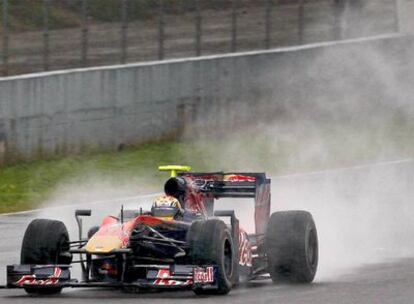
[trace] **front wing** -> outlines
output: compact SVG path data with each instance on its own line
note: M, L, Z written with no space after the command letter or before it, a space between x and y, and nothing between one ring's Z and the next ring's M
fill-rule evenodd
M211 289L217 288L217 266L213 265L205 265L201 266L189 265L135 265L132 267L145 275L133 281L129 281L124 279L115 281L114 280L90 281L80 281L71 278L70 265L9 265L7 268L7 288L25 288L29 287L32 289L37 288L41 289L75 287L98 287L125 288L129 287L147 289L157 288L166 289L190 289L194 288Z

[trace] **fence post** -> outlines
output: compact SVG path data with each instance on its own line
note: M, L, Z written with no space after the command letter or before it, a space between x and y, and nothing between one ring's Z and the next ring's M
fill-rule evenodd
M334 40L339 40L343 39L343 32L344 26L343 21L345 10L345 0L334 0L334 19L333 32Z
M4 76L8 76L9 72L8 66L9 56L9 34L8 13L8 0L4 0L2 1L3 17L2 15L3 21L3 74Z
M43 69L46 71L50 70L49 69L49 1L51 0L44 0L43 3L43 45L44 43L43 52Z
M236 52L237 50L237 13L239 5L239 1L241 0L232 0L232 22L231 41L231 52Z
M400 20L399 12L400 12L399 4L399 0L394 0L394 29L396 33L400 33L401 29Z
M158 20L158 27L159 37L158 45L159 43L158 52L158 58L159 60L163 60L164 58L164 41L165 37L164 28L165 24L164 23L164 0L160 0L158 1L159 5L159 10L158 15L159 13Z
M128 21L127 9L128 5L127 2L129 0L122 0L121 7L121 58L121 64L125 64L127 60L127 41Z
M265 48L268 49L270 48L271 42L271 37L272 21L272 17L273 1L271 0L266 0L265 10Z
M299 0L299 4L298 11L299 9L298 16L298 36L299 44L303 44L304 40L304 1L306 0Z
M82 37L81 58L81 62L82 66L87 66L88 46L88 13L87 4L88 6L87 0L82 0Z
M196 56L200 56L201 55L201 51L202 31L202 17L200 4L200 0L194 0L195 4L195 10L196 14L195 23L195 42Z

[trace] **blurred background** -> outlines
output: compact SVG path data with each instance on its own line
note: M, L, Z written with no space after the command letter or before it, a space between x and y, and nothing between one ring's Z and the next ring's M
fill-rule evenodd
M0 81L0 212L18 211L55 203L98 200L158 190L165 176L156 172L157 165L172 163L191 164L195 170L264 171L275 176L413 158L414 152L413 53L414 46L413 31L414 2L407 0L0 0Z
M138 190L149 191L165 177L154 170L159 164L182 163L193 165L195 170L239 170L263 171L276 175L327 169L413 157L414 108L411 101L414 61L411 56L414 43L412 37L414 4L406 0L0 0L0 75L4 76L0 82L0 211L24 210L47 204L49 200L62 202L62 196L70 195L68 201L79 201L78 192L86 200L95 200L110 196L135 195Z
M0 49L1 55L0 72L3 76L62 69L119 64L134 62L166 59L264 49L362 37L398 32L400 27L398 0L192 0L1 0Z

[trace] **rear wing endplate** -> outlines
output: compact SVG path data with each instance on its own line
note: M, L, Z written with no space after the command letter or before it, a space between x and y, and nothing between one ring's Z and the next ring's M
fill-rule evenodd
M194 185L200 189L200 191L208 193L216 199L223 198L253 198L255 203L255 222L256 234L264 234L266 230L267 225L270 215L270 188L271 180L266 177L265 173L225 173L220 172L216 173L181 173L178 175L190 177L193 181Z

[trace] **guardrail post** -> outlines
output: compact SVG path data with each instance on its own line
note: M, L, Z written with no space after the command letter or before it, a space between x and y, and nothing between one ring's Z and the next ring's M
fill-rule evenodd
M344 19L346 4L346 0L334 0L334 16L333 35L333 39L336 40L342 40L344 37L344 32L343 34L344 28Z
M44 0L43 3L43 45L44 43L43 50L43 69L46 71L50 70L49 69L49 1L51 0Z
M273 1L271 0L266 0L265 11L265 48L268 49L270 48L271 43L271 39L272 21L272 17Z
M305 28L304 21L304 0L300 0L299 2L298 13L298 36L299 44L303 44L304 42L304 26Z
M159 0L158 3L159 3L158 20L158 34L159 38L158 45L159 43L158 52L158 58L159 60L163 60L164 58L164 41L165 37L164 26L165 26L164 21L164 0Z
M127 42L128 22L128 9L127 11L128 5L127 0L122 0L121 7L121 64L125 64L127 60Z
M200 56L201 55L201 51L202 31L202 17L200 3L201 0L194 0L195 8L195 14L196 12L195 21L195 48L196 56Z
M399 33L401 30L400 21L399 10L400 12L399 5L399 0L394 0L394 29L396 33Z
M2 15L3 21L3 75L6 76L9 74L9 65L8 67L9 59L9 34L8 13L8 0L3 0L2 2L3 16Z
M82 66L87 66L88 48L88 30L89 32L88 25L88 5L87 0L82 0L82 37L81 58L81 62Z
M232 0L232 22L231 41L231 52L236 52L237 50L237 14L239 6L239 1L241 0Z

